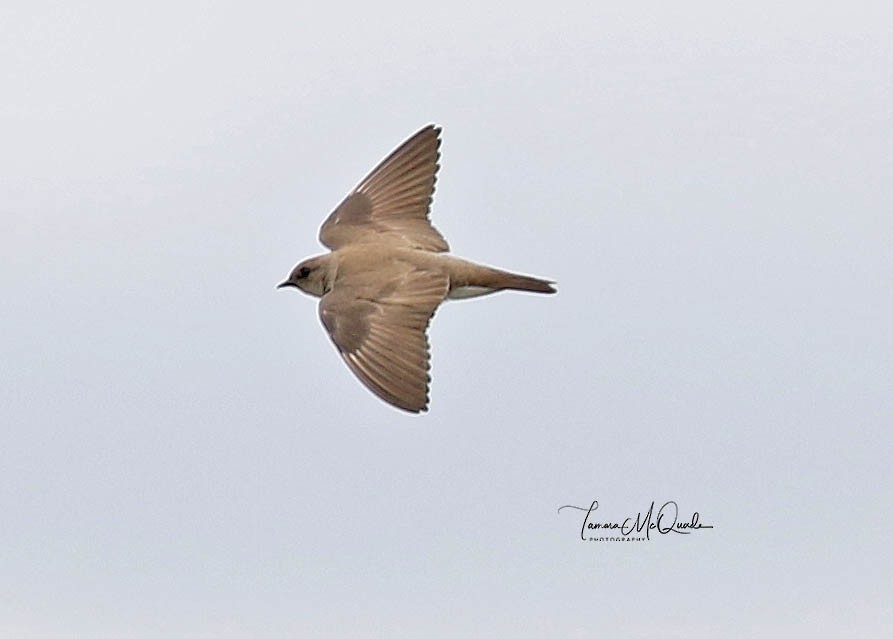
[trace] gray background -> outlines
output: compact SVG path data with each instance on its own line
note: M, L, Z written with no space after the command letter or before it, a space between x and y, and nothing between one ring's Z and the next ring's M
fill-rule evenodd
M893 12L887 3L590 3L519 5L274 5L90 3L60 7L6 1L0 10L0 246L3 255L0 354L0 631L3 637L592 636L689 637L879 636L891 627L891 291L893 228ZM317 226L351 187L393 147L429 121L444 126L443 162L432 217L459 256L558 280L557 297L505 294L443 306L433 324L432 410L422 418L401 414L367 393L342 364L318 320L315 299L273 289L299 259L318 253ZM671 498L715 529L624 544L580 542L581 514L556 509L597 499L604 518L621 519Z

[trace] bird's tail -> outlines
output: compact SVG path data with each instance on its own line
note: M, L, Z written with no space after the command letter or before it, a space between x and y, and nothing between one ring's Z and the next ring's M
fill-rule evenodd
M539 293L552 294L557 292L551 281L524 275L495 270L491 285L498 289L508 289L535 292Z
M452 285L449 297L453 299L460 299L479 296L507 289L550 294L557 292L551 281L524 275L509 272L463 261L457 263L452 272Z

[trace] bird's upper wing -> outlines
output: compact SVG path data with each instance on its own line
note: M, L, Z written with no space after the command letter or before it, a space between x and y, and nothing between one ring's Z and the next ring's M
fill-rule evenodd
M378 269L373 273L358 273L339 279L334 288L322 298L319 307L320 317L344 360L357 377L374 393L387 402L399 408L416 413L427 410L429 375L429 347L426 330L432 316L448 292L449 282L444 274L421 270L405 263L392 263L383 271Z
M430 223L428 215L439 166L440 128L429 125L415 134L383 160L328 217L321 227L319 237L322 244L334 250L351 243L372 242L392 242L403 246L437 252L449 251L448 243Z

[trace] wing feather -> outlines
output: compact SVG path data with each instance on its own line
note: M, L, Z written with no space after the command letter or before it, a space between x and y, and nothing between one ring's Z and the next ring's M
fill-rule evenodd
M445 252L450 249L444 238L431 224L428 216L439 167L440 128L429 125L415 134L389 155L346 197L324 222L320 230L320 242L334 250L352 243L375 242L390 242L408 247L437 252Z
M376 270L374 279L367 273L343 277L320 301L320 317L346 364L367 388L384 400L404 410L416 412L427 410L428 400L430 353L426 330L438 306L447 295L449 283L445 275L419 269L409 264L396 262Z

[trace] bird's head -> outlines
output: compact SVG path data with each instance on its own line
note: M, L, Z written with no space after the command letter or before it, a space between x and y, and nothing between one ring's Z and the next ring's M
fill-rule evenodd
M327 264L329 255L325 255L307 259L298 264L291 272L288 278L277 286L276 288L295 287L313 296L320 297L325 294L327 287L328 271Z

